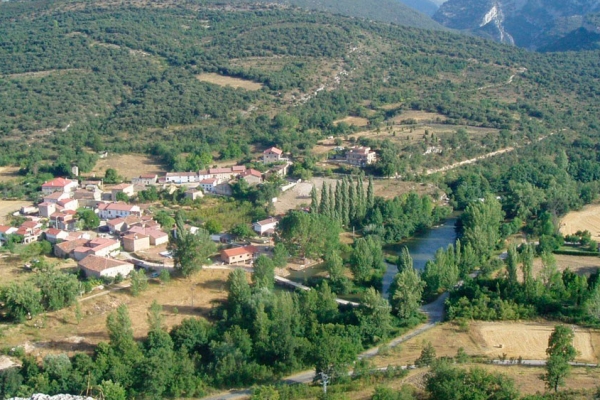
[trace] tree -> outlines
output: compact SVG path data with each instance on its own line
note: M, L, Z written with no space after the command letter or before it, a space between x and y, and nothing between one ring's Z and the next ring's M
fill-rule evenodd
M518 255L516 246L513 242L513 244L509 245L507 255L506 261L507 277L509 286L513 289L517 287L518 283L517 277L518 261Z
M229 274L227 282L228 288L227 306L230 311L230 317L242 318L244 311L250 302L251 296L251 290L247 280L245 271L241 269L236 269Z
M277 391L276 387L268 385L270 386L259 386L252 391L252 395L250 400L279 400L280 398L279 392Z
M259 288L273 289L274 285L275 272L274 271L275 267L273 261L265 255L260 255L254 263L254 272L252 276L253 283Z
M215 234L219 233L223 231L223 228L220 222L214 219L210 219L205 222L204 227L210 234Z
M369 176L368 186L367 188L366 209L367 213L374 208L375 202L374 188L372 176Z
M415 315L418 311L421 301L425 284L422 280L418 272L412 266L409 268L403 268L395 277L390 289L390 301L393 311L398 317L406 319Z
M254 237L256 236L256 232L247 224L243 223L240 223L231 228L230 233L236 237L242 239Z
M310 358L314 363L316 374L316 378L320 378L320 373L322 372L328 375L331 382L347 377L349 368L353 365L361 348L360 341L356 331L351 328L340 325L326 324L319 327L318 337L316 341L317 345L313 347L312 354Z
M41 274L37 282L38 287L40 287L42 298L42 304L49 310L58 310L71 305L75 302L81 290L81 286L76 276L58 271L51 270Z
M372 269L373 261L373 257L370 246L366 239L362 238L358 238L355 243L353 251L350 260L350 268L353 273L355 280L359 282L368 282L371 278L373 273Z
M359 323L360 330L363 338L363 342L369 344L374 344L386 339L391 331L392 325L391 308L388 301L380 295L381 294L371 287L365 291L361 297L361 304L356 312Z
M134 297L136 297L148 288L148 280L144 269L137 270L133 270L130 274L131 284L131 292Z
M122 192L117 192L116 196L116 200L122 202L128 202L130 199L128 195L126 193Z
M319 206L319 213L330 217L331 216L331 212L329 195L329 191L328 186L325 181L324 181L322 186L320 203Z
M317 192L316 187L317 186L313 185L310 193L311 199L310 212L314 213L318 213L319 211L319 205Z
M595 287L592 289L591 294L589 298L586 302L585 307L589 315L594 318L600 320L600 284L596 283Z
M436 358L436 351L431 342L427 342L423 348L421 352L420 357L415 361L415 365L419 367L427 366L431 365L435 362Z
M102 398L106 400L127 400L127 394L125 388L119 383L114 383L110 380L104 380L100 386L100 390L102 394Z
M329 274L331 281L335 282L342 278L344 270L343 260L338 251L333 251L325 255L325 267Z
M273 251L273 257L272 259L274 264L276 268L282 268L286 266L287 264L288 256L288 252L284 245L282 243L278 243L274 246Z
M178 214L176 220L176 229L174 234L170 235L169 248L172 251L175 267L184 277L186 277L201 269L203 264L209 262L208 257L216 251L216 246L207 231L201 228L194 234L189 231L185 226L181 214Z
M122 179L118 174L116 170L112 168L108 168L105 172L104 183L109 184L115 184L121 182Z
M564 380L570 373L570 363L574 360L577 353L576 349L572 345L574 338L574 332L568 327L561 325L557 325L550 336L546 353L548 356L546 364L546 373L544 376L547 386L557 392L560 385L564 384Z
M0 292L0 300L4 305L6 309L8 317L17 321L22 322L27 317L32 317L42 312L43 311L42 300L42 296L39 290L30 282L26 282L19 284L15 282L11 282L8 286L4 287Z
M401 272L405 269L412 269L413 267L413 260L407 247L403 246L398 257L397 262L397 267L399 272Z
M79 220L83 222L83 229L88 230L94 230L98 227L100 223L100 219L94 211L90 209L83 208L78 210L76 216Z

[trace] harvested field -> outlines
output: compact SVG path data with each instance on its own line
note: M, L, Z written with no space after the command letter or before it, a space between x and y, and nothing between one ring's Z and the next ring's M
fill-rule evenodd
M163 306L164 323L169 328L179 324L184 318L207 316L214 303L226 299L226 280L230 270L204 270L188 279L175 279L164 286L156 280L150 280L150 288L137 297L133 297L127 288L105 294L101 291L96 292L97 296L80 302L83 319L77 324L75 316L75 307L38 316L29 322L6 329L3 342L5 346L23 345L36 356L42 356L49 353L80 351L90 351L98 342L108 340L105 324L108 314L122 304L127 304L135 337L141 339L147 335L147 311L154 299Z
M586 230L590 232L593 240L600 241L600 204L594 204L585 207L578 211L573 211L569 213L564 217L562 219L560 223L560 233L564 235L574 234L578 231L584 231Z
M313 185L315 185L320 196L321 189L324 181L331 185L335 185L336 179L330 178L322 178L313 178L309 181L300 183L286 192L281 194L275 204L276 214L282 214L291 209L296 209L302 206L309 206L311 201L310 194ZM413 182L406 182L398 180L384 179L384 180L374 180L375 195L383 197L388 199L411 191L415 191L420 194L426 193L431 194L436 192L435 186L428 184L421 184ZM366 191L368 183L365 180L364 185Z
M92 176L104 177L106 169L111 168L116 169L118 174L129 180L142 174L162 174L167 170L156 160L147 156L136 154L130 154L126 155L118 154L109 154L107 158L99 159L91 173Z
M343 122L349 125L353 125L359 127L363 127L368 125L369 124L369 120L365 118L349 116L349 117L344 118L333 122L336 124L336 125Z
M408 110L406 111L402 111L402 113L390 120L396 123L405 120L415 120L420 123L426 121L434 121L438 122L447 120L446 116L442 114L428 112L424 111L412 110ZM391 109L395 108L393 104L389 106L388 104L389 108L381 107L384 109Z
M0 200L0 224L7 222L6 216L20 210L21 207L26 206L31 206L33 202L29 201L25 201L19 200L15 201L9 200Z
M28 271L23 268L24 262L18 255L14 255L7 253L0 254L0 286L6 285L10 282L22 282L35 276L35 273ZM49 265L54 265L56 270L68 270L76 267L76 262L73 260L62 260L52 257L53 258L42 256Z
M575 273L588 275L596 272L597 269L600 268L600 257L588 256L557 255L556 255L554 255L556 261L557 269L562 272L568 268ZM534 261L533 270L534 276L538 276L538 275L542 269L542 262L541 258L536 258Z
M431 342L436 350L437 356L455 356L461 346L469 356L482 356L496 359L506 354L507 359L516 358L544 360L549 336L555 324L548 322L472 322L467 332L459 329L455 324L449 323L441 324L402 344L396 348L390 349L389 354L384 356L377 356L374 360L377 366L384 367L388 365L403 365L412 364L419 356L422 349L427 342ZM575 332L575 347L580 353L575 360L585 362L596 363L600 358L600 331L576 327Z
M215 73L206 73L195 76L197 79L203 82L214 84L221 86L229 86L233 88L241 88L246 90L255 91L262 89L263 85L259 83L243 79L220 75Z
M70 73L91 73L91 70L87 69L79 68L74 68L72 69L57 69L41 71L32 72L20 73L5 75L6 78L14 79L27 78L41 78L53 75L62 75Z
M4 182L12 180L17 178L18 176L19 167L7 166L3 167L0 167L0 182Z

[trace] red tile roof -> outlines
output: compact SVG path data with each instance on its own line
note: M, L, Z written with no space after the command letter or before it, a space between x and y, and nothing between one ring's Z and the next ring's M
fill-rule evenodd
M247 170L240 175L243 177L250 176L254 176L260 178L262 178L262 174L261 172L254 169L250 169L248 170Z
M15 228L11 226L1 225L0 226L0 233L6 233L10 230L12 230Z
M270 224L279 222L278 221L278 219L273 217L260 221L258 221L255 223L261 226Z
M74 182L74 181L68 179L60 178L56 178L52 180L47 182L42 185L42 188L63 188L70 184Z
M266 153L271 152L280 155L284 152L276 147L272 147L267 149L262 153Z
M55 236L63 232L62 230L53 228L49 228L46 232L47 235Z
M251 246L240 247L229 249L223 250L221 251L221 255L223 255L229 258L230 257L242 255L250 253L250 254L254 254L258 253L258 249L254 246L250 245Z

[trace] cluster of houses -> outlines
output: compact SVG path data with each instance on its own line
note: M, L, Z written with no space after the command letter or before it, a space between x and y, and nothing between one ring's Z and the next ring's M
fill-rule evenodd
M122 251L135 252L166 244L170 237L152 217L144 214L143 207L116 201L120 198L130 197L148 185L185 185L191 187L186 192L186 196L194 199L206 193L231 195L231 180L244 179L251 185L263 183L263 173L240 165L226 168L215 168L194 172L181 172L167 173L163 178L153 174L142 175L128 183L104 187L102 180L73 180L59 177L42 184L42 201L35 206L23 207L20 213L26 217L24 222L18 227L0 225L0 245L12 235L18 236L20 242L27 244L44 239L53 244L54 255L61 258L73 258L88 276L103 277L114 277L118 274L125 276L134 269L134 264L114 258ZM283 151L274 146L263 152L263 164L273 164L268 172L285 176L291 163L283 155ZM221 260L227 264L248 262L256 257L258 252L256 246L244 246L221 251ZM99 230L108 234L81 231L82 221L78 220L77 211L82 208L91 209L103 221ZM253 223L253 228L260 236L270 236L274 234L278 221L275 217ZM223 242L224 235L217 235L216 241Z

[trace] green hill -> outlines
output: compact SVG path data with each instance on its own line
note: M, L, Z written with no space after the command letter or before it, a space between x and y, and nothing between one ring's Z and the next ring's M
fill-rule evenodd
M17 164L26 172L46 171L67 176L73 162L84 172L94 165L93 151L148 153L162 158L172 169L189 169L198 167L193 154L210 154L223 160L239 160L250 157L253 148L276 144L298 155L308 155L321 137L351 134L355 128L334 122L351 115L367 119L371 127L382 127L409 111L427 111L450 126L460 124L493 129L468 146L459 146L451 136L397 143L391 162L408 171L417 171L529 139L557 126L586 127L585 133L595 134L598 104L589 100L600 91L596 78L597 53L550 55L533 54L477 38L442 32L416 29L272 5L241 4L236 6L200 3L130 3L116 8L112 3L4 3L0 5L0 144L5 151L0 154L0 165ZM447 149L435 157L422 156L434 142Z

